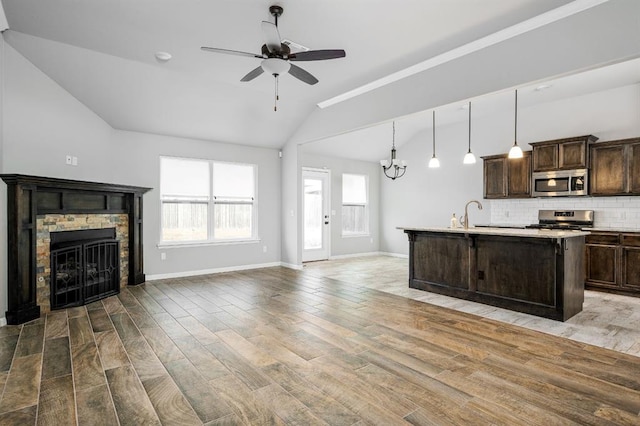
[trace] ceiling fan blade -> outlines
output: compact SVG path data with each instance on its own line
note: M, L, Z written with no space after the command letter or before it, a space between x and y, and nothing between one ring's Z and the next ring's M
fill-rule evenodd
M246 52L217 48L212 47L208 47L202 46L201 50L209 52L228 54L255 58L263 59L265 58L261 55Z
M252 80L260 75L264 72L262 66L258 66L258 67L249 72L248 74L243 77L240 81L245 82L251 81Z
M341 58L345 57L346 55L345 51L340 49L334 49L330 50L314 50L303 52L293 53L289 55L289 61L308 61L323 60Z
M267 21L262 21L262 30L266 45L269 52L273 53L277 53L281 51L281 40L278 29L275 24Z
M303 69L291 63L290 66L289 73L296 78L310 85L315 85L319 81L312 75Z

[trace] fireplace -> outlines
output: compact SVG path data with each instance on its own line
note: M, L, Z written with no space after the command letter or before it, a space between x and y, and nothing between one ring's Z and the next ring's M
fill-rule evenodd
M53 275L51 250L59 249L51 246L51 237L59 232L96 229L115 228L119 254L111 262L120 262L118 267L107 266L99 273L118 277L109 287L88 287L85 282L83 291L77 291L74 284L60 285L56 292L69 293L55 302L58 307L89 302L110 294L115 294L125 285L136 285L145 282L143 266L143 196L150 188L13 174L0 175L7 186L8 276L8 309L5 315L8 324L21 324L39 317L41 312L49 312L53 298L58 297L52 291ZM84 265L76 269L74 279L81 275L94 274L92 265ZM73 255L75 263L78 258L82 260L94 255L84 251L89 247L85 243L78 253ZM61 258L63 263L71 264L67 253L67 261Z
M120 281L120 245L116 237L116 228L107 228L105 229L95 229L55 232L50 234L50 263L51 267L50 290L50 309L59 309L82 305L119 293Z

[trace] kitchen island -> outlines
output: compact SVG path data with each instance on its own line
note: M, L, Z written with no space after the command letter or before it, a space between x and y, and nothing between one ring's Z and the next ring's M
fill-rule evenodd
M408 236L410 245L409 256L409 287L482 303L556 320L564 321L581 311L584 299L584 263L585 239L589 232L527 229L481 228L430 228L400 227Z

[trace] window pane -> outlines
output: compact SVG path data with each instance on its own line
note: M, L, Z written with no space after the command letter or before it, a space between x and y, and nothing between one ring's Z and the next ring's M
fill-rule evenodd
M209 185L209 165L208 161L184 159L172 158L161 158L161 197L164 199L181 199L200 200L205 201L209 199L210 188Z
M367 203L367 193L366 176L362 175L343 174L343 189L342 193L343 199L343 204L355 203L360 203L364 204Z
M318 179L304 179L304 249L321 249L322 245L323 207L322 203L323 199L322 192L322 180Z
M363 205L344 205L342 209L342 221L343 235L356 234L364 234L368 233L366 215L366 207Z
M184 241L207 240L208 236L207 227L208 219L208 205L203 203L186 203L162 202L162 241Z
M219 199L238 199L240 198L249 199L253 198L255 193L254 188L254 167L251 165L244 165L225 163L216 163L213 164L213 195Z
M224 239L247 238L252 237L252 212L253 206L250 204L216 204L214 208L215 212L214 223L214 234L216 239Z

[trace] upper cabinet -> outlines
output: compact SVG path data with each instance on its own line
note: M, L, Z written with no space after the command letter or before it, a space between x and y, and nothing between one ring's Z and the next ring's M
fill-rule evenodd
M590 193L594 196L635 195L640 195L640 137L622 140L598 143L590 147L591 166L590 183Z
M507 154L488 156L483 157L484 181L484 198L488 199L507 198L527 198L531 196L531 151L524 151L522 159L509 159Z
M592 135L576 137L541 142L529 143L533 148L533 171L538 172L555 170L587 168L589 163L589 145L599 139Z

